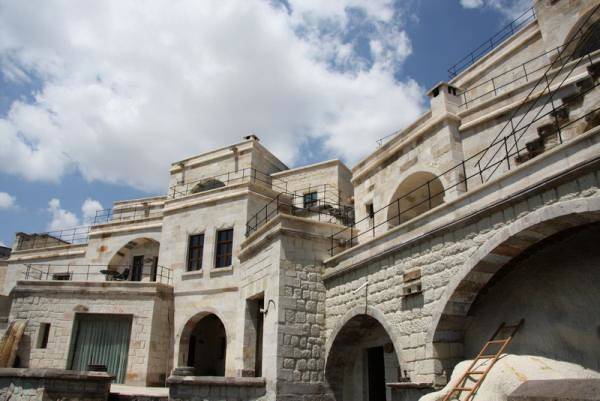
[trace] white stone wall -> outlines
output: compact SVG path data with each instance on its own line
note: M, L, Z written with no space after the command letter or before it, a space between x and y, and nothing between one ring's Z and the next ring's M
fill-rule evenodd
M132 316L132 323L125 383L133 385L160 384L159 377L169 372L168 353L163 349L157 350L162 347L170 336L170 327L160 324L153 325L154 316L167 315L170 301L166 298L170 292L169 288L156 284L126 283L101 286L90 284L52 281L19 285L13 296L10 320L21 319L29 319L18 354L21 367L69 369L68 361L73 325L77 313L93 313L127 315ZM51 323L47 349L41 349L36 347L40 323Z
M594 171L569 182L529 197L461 227L423 238L384 256L374 258L351 271L326 280L326 329L324 335L329 347L333 340L331 336L348 315L373 308L379 313L376 317L390 328L389 334L399 353L402 370L406 370L412 382L442 381L454 365L463 355L462 343L457 339L448 338L435 346L426 338L428 332L435 323L436 314L446 306L448 286L471 259L480 247L484 247L488 240L517 221L526 220L531 213L549 207L560 208L560 204L567 206L570 201L576 198L594 200L598 203L600 183L598 172ZM402 273L421 270L422 294L402 297L403 287ZM357 294L353 291L367 282L367 291Z

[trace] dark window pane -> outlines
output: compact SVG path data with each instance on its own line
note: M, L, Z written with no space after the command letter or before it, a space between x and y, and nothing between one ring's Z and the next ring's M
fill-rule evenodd
M217 232L216 254L215 263L216 268L223 267L231 265L232 259L233 229L229 229L225 230L221 230Z
M189 241L188 257L187 266L187 270L190 271L200 270L202 267L202 259L204 240L204 234L199 234L190 236Z
M312 192L303 195L303 207L305 208L309 208L317 205L318 196L317 192Z

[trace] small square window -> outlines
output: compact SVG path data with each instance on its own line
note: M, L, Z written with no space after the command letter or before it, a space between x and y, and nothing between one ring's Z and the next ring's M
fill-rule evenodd
M191 235L189 238L188 256L187 265L187 271L196 271L202 269L202 261L204 241L204 234L199 234L195 235Z
M49 323L40 323L39 331L38 333L37 348L39 348L43 349L47 348L50 330L51 324Z
M303 195L303 207L306 209L313 208L311 207L317 206L318 200L318 193L316 192L311 192Z
M232 255L233 233L233 229L227 229L218 231L217 232L216 252L215 267L218 268L223 267L230 266L232 262Z

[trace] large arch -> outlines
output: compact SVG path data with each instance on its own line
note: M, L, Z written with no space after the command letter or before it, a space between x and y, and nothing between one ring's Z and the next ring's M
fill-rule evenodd
M178 366L189 366L193 367L195 371L195 375L202 376L225 376L226 368L226 356L228 339L227 330L223 319L215 313L208 311L202 311L191 317L184 325L179 335L178 350Z
M345 314L335 325L326 343L325 376L333 397L337 401L350 401L391 400L391 391L385 387L385 383L399 381L401 367L397 345L397 338L381 312L373 307L356 307Z
M574 355L573 349L582 354L583 345L571 347L570 354L563 352L563 346L556 346L557 341L566 345L567 337L577 333L587 336L585 340L577 340L591 349L597 348L588 344L599 341L595 327L582 329L577 322L566 319L562 328L556 313L563 311L567 317L579 316L581 309L573 308L576 303L599 303L581 299L600 297L589 283L600 286L600 272L595 272L588 266L573 264L572 259L568 259L570 265L567 271L561 271L560 265L573 246L565 248L569 236L581 235L575 244L590 244L589 227L596 227L595 235L600 237L600 198L589 198L558 203L541 208L522 217L498 232L471 255L470 261L449 283L444 294L434 310L433 323L427 332L426 341L432 342L435 348L445 347L452 350L442 362L448 374L458 361L473 356L501 321L525 318L523 333L511 347L513 353L538 355L574 363L600 371L600 366L595 366L587 360ZM540 269L541 256L546 257L546 265ZM575 283L566 291L559 286ZM600 254L595 250L594 258L600 260ZM547 325L545 333L539 328Z
M155 239L147 237L139 237L128 241L117 250L108 263L108 270L118 272L121 279L133 281L156 281L160 243Z
M592 4L583 12L580 14L582 15L570 30L565 39L563 45L567 45L565 54L569 54L573 53L573 58L578 58L584 56L584 55L600 48L600 10L596 10L597 4ZM576 36L581 34L579 31L584 24L587 28L591 28L590 35L586 36L585 38L577 39Z
M453 331L461 331L464 325L467 312L478 294L498 271L511 259L524 251L529 247L542 240L565 229L586 223L600 221L600 198L589 198L567 201L546 206L530 213L502 229L474 252L461 270L449 282L443 295L433 311L433 321L427 332L426 341L433 342L443 339L455 338L461 334Z
M422 171L418 171L410 174L400 183L390 200L387 217L388 223L392 226L397 226L422 214L443 203L445 195L444 190L444 186L441 179L430 172Z

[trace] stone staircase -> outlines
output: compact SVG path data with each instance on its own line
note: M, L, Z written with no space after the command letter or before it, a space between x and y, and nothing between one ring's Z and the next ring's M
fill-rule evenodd
M536 127L537 133L537 137L525 143L526 150L515 157L515 162L518 164L525 162L557 146L561 143L560 128L571 122L571 111L581 106L587 91L588 91L597 83L600 78L600 63L595 63L587 67L589 77L570 85L572 89L568 90L558 99L557 103L562 103L557 108L550 113L546 121ZM585 117L587 129L600 124L600 113L593 113Z

